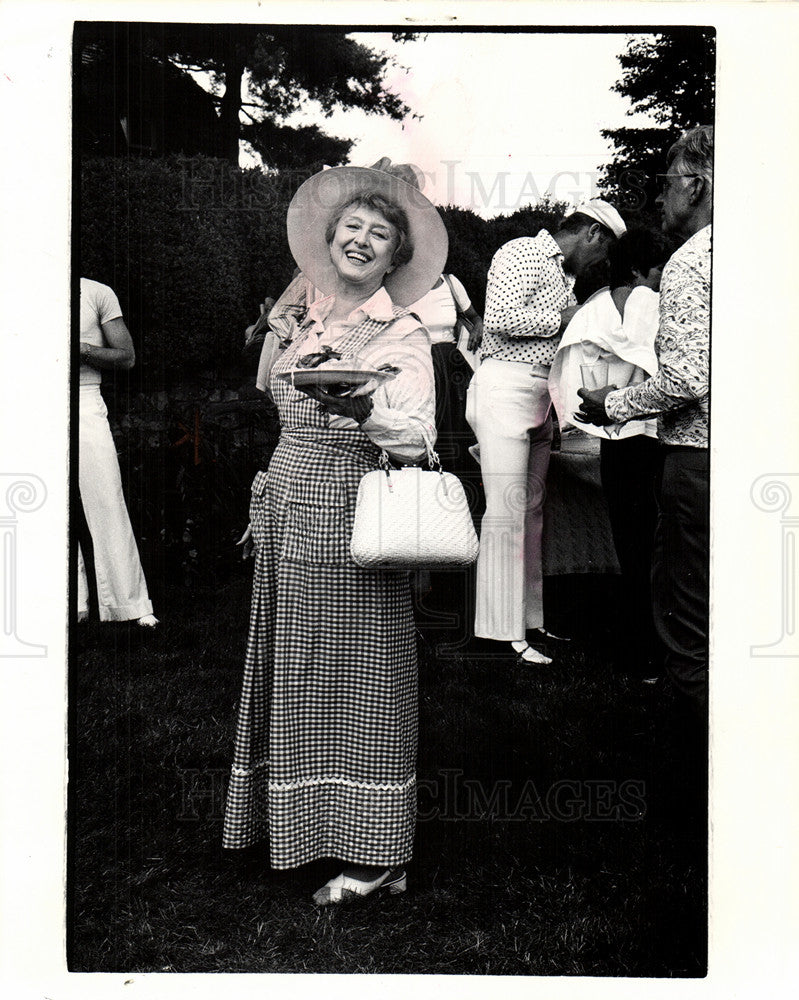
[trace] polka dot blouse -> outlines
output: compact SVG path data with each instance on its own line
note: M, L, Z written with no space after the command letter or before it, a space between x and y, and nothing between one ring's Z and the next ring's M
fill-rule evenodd
M573 301L574 278L564 272L562 251L548 231L542 229L536 237L522 237L506 243L494 255L488 275L481 356L548 366L552 363L560 338L561 311Z

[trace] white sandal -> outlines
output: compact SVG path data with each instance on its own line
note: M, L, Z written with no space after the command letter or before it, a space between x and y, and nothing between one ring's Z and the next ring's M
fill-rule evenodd
M518 657L518 661L523 664L529 664L548 665L552 663L552 659L530 645L525 640L520 641L512 641L511 645Z
M342 873L329 881L313 894L313 902L320 907L339 903L348 897L357 896L364 897L379 889L385 889L392 894L405 893L407 886L406 873L404 869L393 870L388 869L375 880L368 882L353 878Z

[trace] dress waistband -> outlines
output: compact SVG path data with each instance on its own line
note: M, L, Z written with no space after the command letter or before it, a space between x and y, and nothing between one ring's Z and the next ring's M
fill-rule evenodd
M380 449L372 443L361 429L302 427L301 428L281 430L280 440L293 445L317 447L323 447L360 453L375 458L380 455Z
M368 440L363 432L356 428L333 428L306 426L294 428L281 428L280 437L303 442L325 439L332 440Z

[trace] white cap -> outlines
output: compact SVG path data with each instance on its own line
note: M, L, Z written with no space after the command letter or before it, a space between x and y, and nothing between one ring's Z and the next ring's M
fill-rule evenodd
M625 223L616 209L606 201L599 199L593 199L574 208L575 212L588 216L601 224L611 231L617 239L624 235L627 231Z

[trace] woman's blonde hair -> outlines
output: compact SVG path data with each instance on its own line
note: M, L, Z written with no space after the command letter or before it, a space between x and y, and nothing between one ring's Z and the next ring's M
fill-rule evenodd
M366 192L357 196L352 200L340 206L331 216L327 224L325 232L325 238L328 245L332 243L336 228L345 212L354 206L359 207L365 207L380 213L396 229L398 236L398 245L393 255L392 262L395 267L399 267L409 262L413 258L414 248L411 240L408 219L404 210L379 194Z

